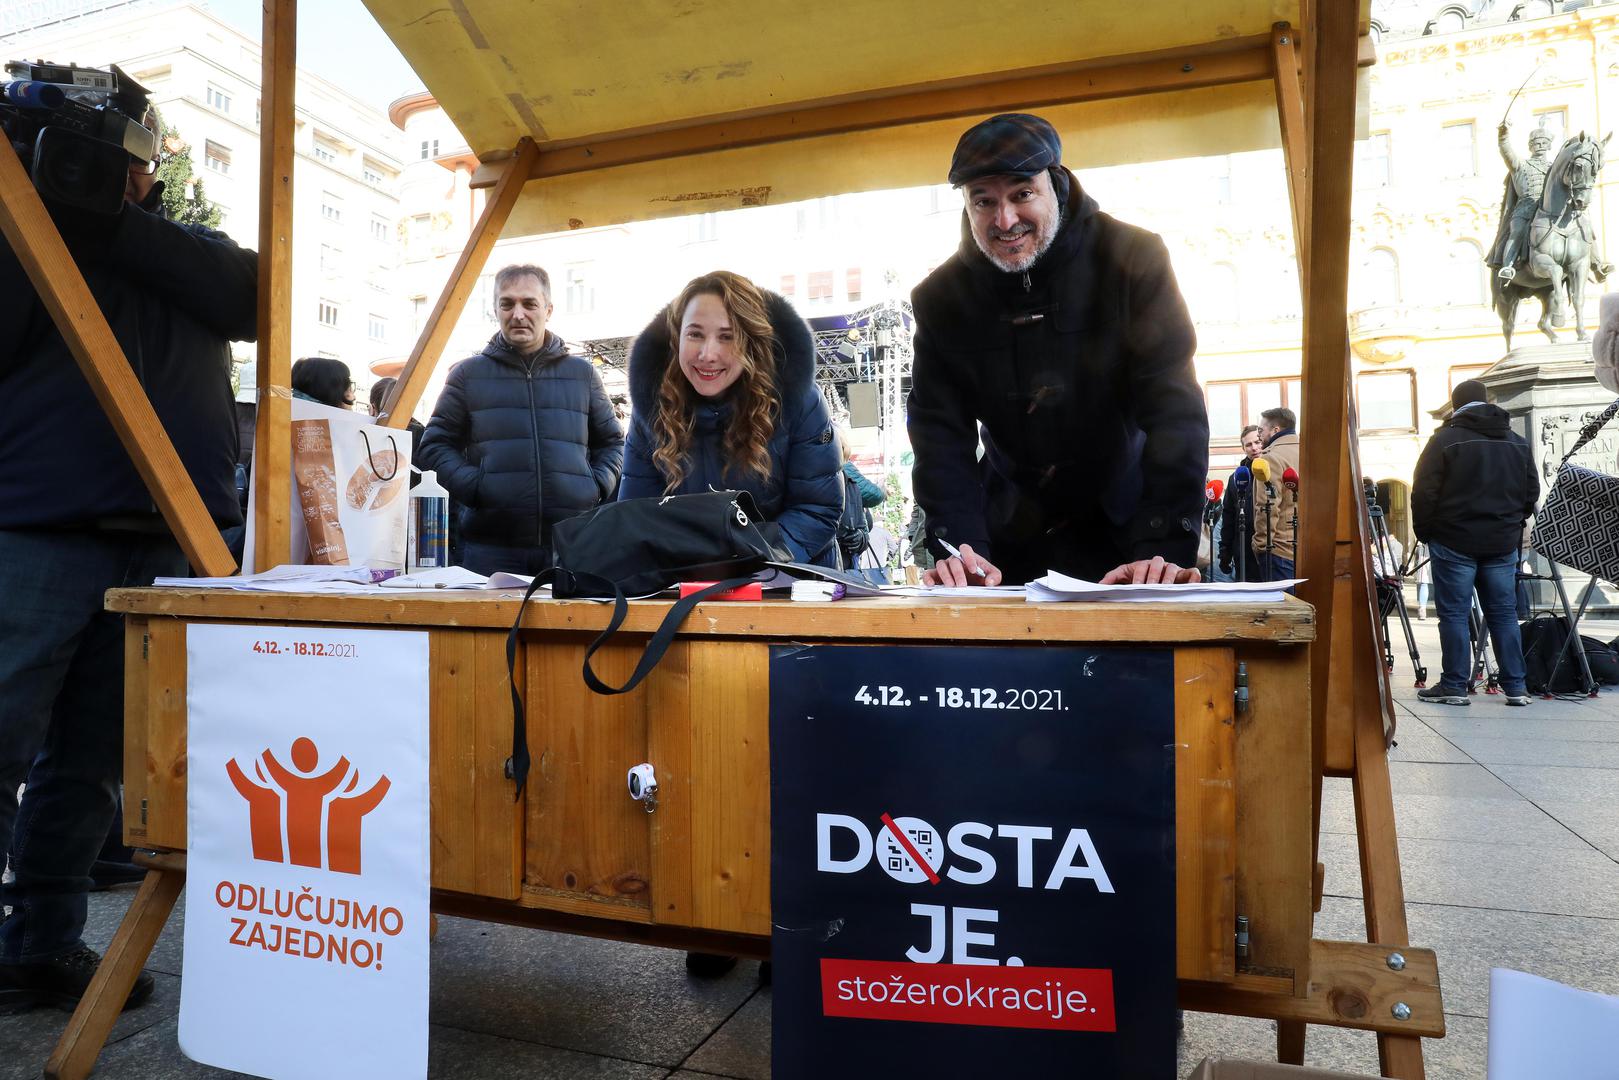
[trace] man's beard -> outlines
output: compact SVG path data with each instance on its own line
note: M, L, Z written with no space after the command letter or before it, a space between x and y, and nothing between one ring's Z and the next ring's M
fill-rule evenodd
M1021 273L1033 268L1050 247L1061 230L1063 222L1063 208L1059 205L1050 229L1041 239L1033 251L1015 260L1004 259L990 252L974 232L975 243L985 258L1000 270L1009 273ZM1035 226L1022 222L1018 228L1004 233L998 230L991 230L990 240L1021 235L1034 230Z

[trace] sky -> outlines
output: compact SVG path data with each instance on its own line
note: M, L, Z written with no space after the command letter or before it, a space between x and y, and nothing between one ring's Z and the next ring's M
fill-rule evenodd
M359 0L321 0L299 4L297 65L329 81L370 104L383 109L396 98L424 89L423 84ZM262 0L206 0L200 6L256 40L262 36Z

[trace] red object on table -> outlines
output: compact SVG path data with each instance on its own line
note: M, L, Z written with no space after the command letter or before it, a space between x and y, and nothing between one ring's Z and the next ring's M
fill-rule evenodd
M709 596L706 601L762 601L762 585L756 581L748 584ZM715 582L685 582L680 584L680 596L684 597L715 584Z

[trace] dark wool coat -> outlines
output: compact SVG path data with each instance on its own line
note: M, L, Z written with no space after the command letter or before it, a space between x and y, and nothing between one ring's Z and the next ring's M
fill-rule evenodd
M729 402L704 400L698 404L688 473L673 494L694 494L712 489L749 491L764 518L778 523L795 561L837 566L835 531L843 507L843 483L839 455L826 405L814 382L815 352L809 328L784 298L767 291L767 314L775 334L781 411L767 446L771 465L769 478L733 468L724 459L723 437L731 417ZM665 495L667 479L654 464L652 422L656 412L658 384L671 358L671 344L663 314L658 314L634 342L628 367L633 410L619 499Z
M1539 479L1527 441L1509 428L1509 414L1495 405L1477 404L1456 412L1435 432L1417 461L1410 495L1415 536L1424 543L1436 543L1475 558L1487 558L1519 550L1525 521L1533 513L1540 494Z
M1102 213L1071 175L1063 223L1051 247L1027 273L1004 273L981 255L963 213L960 246L912 293L917 329L908 422L915 458L914 485L932 537L970 544L1016 582L1054 568L1094 578L1120 562L1159 555L1188 567L1195 561L1207 463L1208 425L1203 395L1193 373L1195 334L1160 238ZM980 437L985 450L981 463L974 454Z
M418 468L435 470L439 480L461 506L461 536L467 542L513 547L549 546L551 528L558 522L593 508L613 492L622 460L623 437L598 373L587 359L567 354L564 341L548 330L541 350L526 358L510 348L498 332L480 354L456 364L450 371L416 455Z
M98 218L64 209L59 223L88 285L213 520L224 528L243 521L234 480L239 444L232 390L230 341L256 339L257 256L218 231L172 222L131 205L115 217ZM156 514L154 501L9 245L0 241L0 528L69 527L107 517Z

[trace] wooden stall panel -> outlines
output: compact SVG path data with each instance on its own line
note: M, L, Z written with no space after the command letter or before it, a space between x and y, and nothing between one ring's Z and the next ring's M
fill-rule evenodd
M770 862L769 647L761 643L690 641L691 771L692 832L691 845L693 925L705 928L764 935L770 932Z
M140 812L147 804L147 779L146 775L148 666L147 618L139 616L127 616L125 620L124 661L124 796L129 812L123 815L124 844L138 846L147 844L146 816Z
M533 761L528 783L525 849L524 903L609 918L650 920L650 815L626 793L626 770L648 759L648 704L650 695L647 683L628 694L602 697L587 690L580 677L586 644L572 636L532 635L527 642L528 694L526 704L529 746ZM593 668L604 681L617 685L627 680L644 648L644 637L606 645L593 658Z
M433 630L430 640L432 883L434 887L502 899L520 897L523 857L523 803L514 799L513 783L504 776L504 766L511 753L511 705L505 653L505 636L497 631ZM518 670L523 670L523 653L520 646Z
M1228 982L1235 976L1236 781L1234 707L1235 659L1229 648L1181 648L1175 654L1177 975L1182 979Z
M650 881L652 918L655 922L684 926L693 926L693 718L691 706L690 643L679 640L673 642L659 665L648 678L648 757L655 769L659 785L657 810L650 815L652 872Z
M1276 974L1292 978L1295 995L1306 994L1312 917L1311 881L1313 874L1309 654L1303 648L1239 649L1237 660L1246 663L1252 700L1247 711L1236 718L1237 784L1237 914L1250 918L1250 972Z
M155 848L184 849L186 843L187 689L186 624L176 618L150 618L140 647L145 650L145 734L144 759L136 769L126 769L126 776L140 774L144 779L143 802L134 804L125 815L145 824L145 843ZM126 710L130 689L126 683Z

